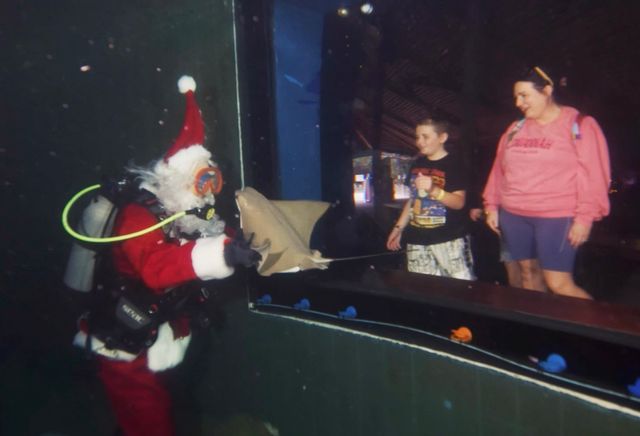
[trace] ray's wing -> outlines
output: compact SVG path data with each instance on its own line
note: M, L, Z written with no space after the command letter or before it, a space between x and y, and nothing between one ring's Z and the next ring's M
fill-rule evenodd
M264 259L258 269L259 274L264 275L270 275L274 272L278 272L276 267L278 262L281 258L284 252L277 253L269 253L264 256ZM271 271L273 269L276 271Z
M313 229L320 217L326 212L330 205L330 203L319 201L295 200L297 201L271 201L282 213L293 228L300 236L308 248Z
M268 276L274 273L285 272L292 272L306 269L317 268L324 269L331 260L322 258L320 252L309 249L309 241L314 227L318 220L328 209L330 203L315 201L270 201L253 188L247 187L240 191L236 191L236 202L240 211L242 225L246 235L254 233L256 237L254 241L262 247L253 247L260 252L263 258L258 267L258 273L263 276Z

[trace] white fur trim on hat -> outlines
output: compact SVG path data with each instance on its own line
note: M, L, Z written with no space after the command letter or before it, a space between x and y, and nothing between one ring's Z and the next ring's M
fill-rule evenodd
M159 326L157 339L154 343L147 351L147 365L150 370L155 372L165 370L177 366L183 359L191 339L191 333L187 336L176 339L174 337L173 331L169 323L165 322Z
M195 169L201 166L206 166L211 159L211 154L203 145L196 144L178 151L165 162L172 169L187 172L191 172Z
M178 82L178 88L180 93L184 94L188 92L189 91L195 91L196 87L196 83L193 77L185 75L180 78Z
M224 259L224 242L227 236L223 234L215 237L209 237L196 240L195 245L191 253L192 263L195 272L198 277L203 280L218 279L224 278L229 276L234 273L234 268L227 265Z

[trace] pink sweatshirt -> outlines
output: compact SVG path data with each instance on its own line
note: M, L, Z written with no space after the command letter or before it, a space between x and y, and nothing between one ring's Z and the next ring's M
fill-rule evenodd
M580 139L572 139L572 126L578 114L577 110L571 107L563 106L559 117L549 124L541 125L534 120L527 120L509 142L508 137L516 125L515 121L501 137L493 166L483 193L485 210L497 210L498 206L514 214L538 217L575 217L576 222L587 225L609 214L609 205L610 165L606 140L598 124L592 117L586 116L580 121Z

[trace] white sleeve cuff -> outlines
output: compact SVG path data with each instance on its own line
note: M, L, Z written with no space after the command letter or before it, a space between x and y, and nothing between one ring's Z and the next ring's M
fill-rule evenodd
M219 235L221 236L203 238L196 240L195 245L191 253L192 263L195 272L198 277L203 280L220 279L230 276L234 272L234 268L228 266L224 259L224 247L225 235Z

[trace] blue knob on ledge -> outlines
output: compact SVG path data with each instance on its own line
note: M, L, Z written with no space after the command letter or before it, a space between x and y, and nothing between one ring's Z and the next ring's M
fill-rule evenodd
M306 298L302 298L298 303L294 304L294 308L298 310L308 310L310 307L310 301Z
M338 316L341 318L348 319L352 319L357 317L357 312L354 306L349 306L342 311L339 311Z
M272 297L269 295L271 294L265 294L257 299L256 302L258 304L271 304L272 300Z

